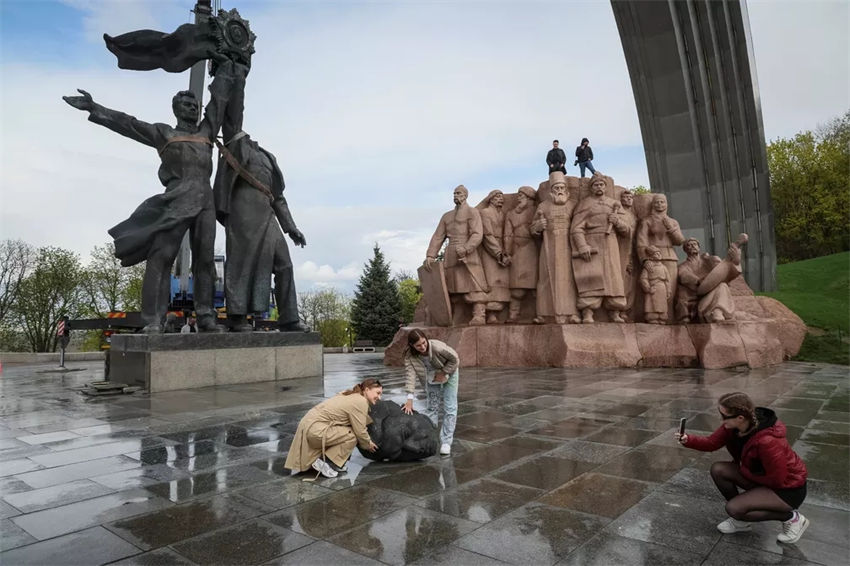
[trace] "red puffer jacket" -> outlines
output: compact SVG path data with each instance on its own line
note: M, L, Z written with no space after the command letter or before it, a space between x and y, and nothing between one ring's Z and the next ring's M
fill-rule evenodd
M738 437L736 430L721 427L708 437L689 435L685 446L702 451L714 451L725 446L739 467L742 476L755 483L774 489L784 489L801 487L806 482L807 472L805 464L793 450L786 438L786 426L776 418L774 411L759 406L755 411L759 424L756 431L745 438Z

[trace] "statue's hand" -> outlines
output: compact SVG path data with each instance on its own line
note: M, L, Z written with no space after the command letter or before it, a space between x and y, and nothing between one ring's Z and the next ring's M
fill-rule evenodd
M305 247L307 243L305 237L301 231L294 227L289 233L289 235L292 240L296 245L301 247Z
M580 257L585 260L583 261L590 262L592 258L591 249L588 247L583 249L579 252L580 256Z
M425 262L424 260L423 265L427 271L431 271L432 267L435 262L435 258L430 257L426 257Z
M86 91L81 89L77 89L78 92L82 94L82 96L62 96L63 100L70 105L80 110L91 112L94 107L94 102L90 94Z

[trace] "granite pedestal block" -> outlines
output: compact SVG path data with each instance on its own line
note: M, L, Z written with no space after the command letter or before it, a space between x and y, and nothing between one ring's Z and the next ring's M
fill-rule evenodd
M323 375L322 344L318 333L255 332L251 333L224 333L162 334L158 335L128 334L112 336L107 380L145 387L151 392L198 388L218 385L281 380Z

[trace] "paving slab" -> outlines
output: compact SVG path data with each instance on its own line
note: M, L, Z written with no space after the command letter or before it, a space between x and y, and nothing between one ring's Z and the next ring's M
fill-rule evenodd
M845 564L850 551L850 381L845 367L793 362L757 370L647 369L462 369L460 385L460 417L451 456L406 463L371 462L355 451L346 472L333 479L291 473L283 464L299 420L313 405L369 376L382 379L385 399L402 402L405 397L403 370L385 367L379 354L326 355L324 376L277 383L241 384L159 394L138 393L87 401L72 389L102 378L102 365L71 361L74 371L57 380L37 373L43 366L6 367L0 387L0 563L171 564L211 563L322 564L736 564ZM777 544L778 522L755 524L751 533L720 535L715 525L725 518L724 503L707 472L712 462L730 459L725 450L705 454L680 447L671 435L683 416L691 433L710 433L720 425L715 406L717 397L732 390L744 390L760 403L774 408L809 470L808 498L800 508L812 524L797 545Z

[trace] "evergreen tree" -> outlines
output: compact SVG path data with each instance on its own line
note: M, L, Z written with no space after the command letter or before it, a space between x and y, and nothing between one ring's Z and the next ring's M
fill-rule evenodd
M358 339L371 340L378 346L384 346L390 343L398 329L401 318L401 305L396 283L391 279L390 268L377 244L375 244L373 258L366 264L364 272L357 285L351 307L351 322Z

